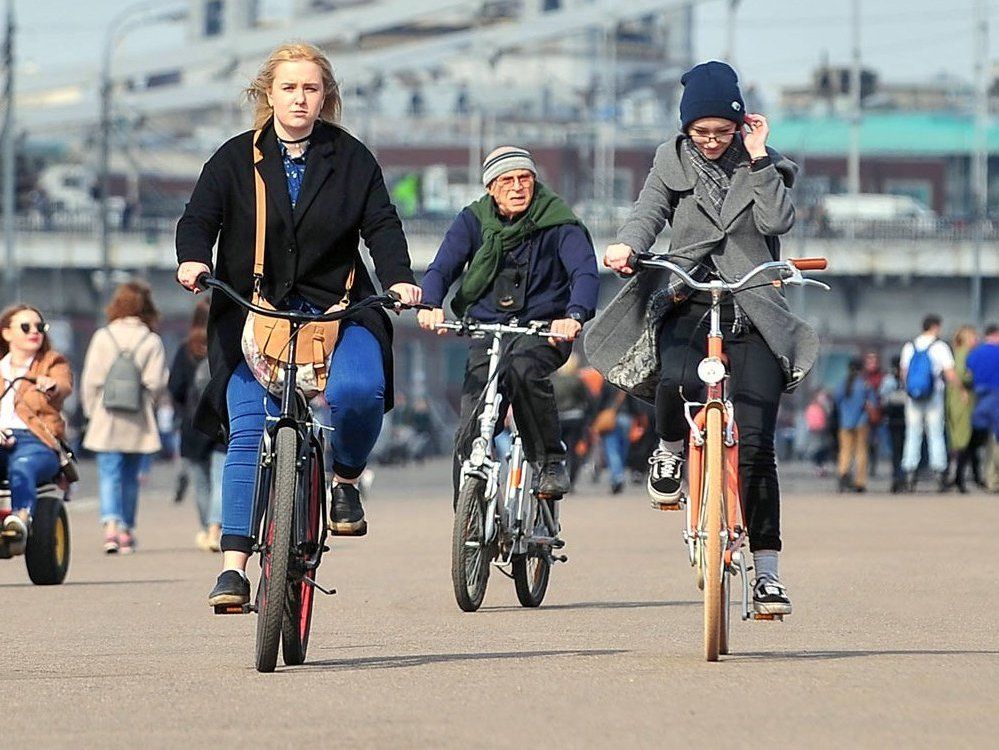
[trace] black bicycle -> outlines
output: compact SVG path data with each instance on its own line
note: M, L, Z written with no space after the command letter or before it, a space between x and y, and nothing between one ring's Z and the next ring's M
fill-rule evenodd
M254 534L254 551L259 554L261 570L254 604L215 606L216 614L257 613L255 661L258 672L274 671L280 644L285 665L299 665L305 662L310 633L315 589L329 595L337 593L316 583L316 574L327 547L326 473L320 424L313 415L305 395L296 386L296 366L297 335L305 324L346 319L366 308L421 309L425 306L403 304L392 294L370 296L339 311L320 314L268 309L252 304L227 284L204 273L198 279L198 286L220 291L249 312L290 322L290 334L278 413L268 417L260 447L254 493L251 530Z

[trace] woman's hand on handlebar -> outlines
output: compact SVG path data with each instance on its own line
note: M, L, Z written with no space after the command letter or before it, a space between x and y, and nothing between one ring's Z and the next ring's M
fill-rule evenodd
M179 265L176 276L177 281L184 287L195 294L199 293L203 290L197 285L198 278L203 274L210 274L211 270L209 266L203 263L195 261L185 261Z
M405 305L415 305L420 303L422 298L422 290L419 286L412 284L400 282L389 287L389 291L397 295L400 302Z
M628 275L634 273L634 269L631 263L633 259L634 253L633 249L628 245L623 243L617 243L607 246L603 260L603 264L616 272Z
M434 330L436 326L444 322L445 318L445 313L443 308L434 308L427 310L420 310L417 316L418 324L425 330ZM444 329L437 329L437 335L443 335L448 332Z

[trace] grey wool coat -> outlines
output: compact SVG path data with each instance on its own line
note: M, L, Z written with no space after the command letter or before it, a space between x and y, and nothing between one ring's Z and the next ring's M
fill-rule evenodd
M672 261L688 269L711 256L721 278L734 281L759 264L779 258L779 236L792 228L795 216L789 193L797 170L797 165L768 148L772 164L753 172L746 166L737 167L718 217L688 155L681 149L684 135L680 134L658 147L654 163L630 215L617 238L639 253L648 251L668 221L672 228L669 252ZM669 271L652 269L636 273L591 324L583 342L589 362L614 385L644 400L653 401L659 377L658 334L661 324L675 304L660 301L653 307L653 293L677 281ZM812 367L818 354L818 337L811 327L790 312L781 288L769 284L740 292L736 301L777 358L784 373L787 391L796 387Z

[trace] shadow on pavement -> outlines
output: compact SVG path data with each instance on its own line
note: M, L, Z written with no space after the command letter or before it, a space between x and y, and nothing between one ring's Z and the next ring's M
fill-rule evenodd
M72 586L101 586L134 585L161 584L178 583L185 579L134 579L132 580L92 581L68 581L56 586L52 586L40 587L30 582L10 583L4 583L0 584L0 589L9 588L27 588L31 587L44 588L56 588Z
M573 649L571 650L554 650L523 652L455 653L445 654L425 654L373 657L362 657L350 659L333 659L306 663L301 666L292 668L292 671L343 671L377 669L411 668L434 664L471 661L537 658L560 656L602 656L623 654L629 651L621 649L603 649L583 650Z
M595 602L580 602L557 604L546 604L534 610L539 612L547 610L606 609L632 609L670 607L702 605L701 601L626 601L622 602L608 601L597 601ZM494 612L519 611L531 608L512 606L481 607L479 613Z
M928 656L932 655L951 656L986 655L999 656L999 650L951 650L929 649L897 649L875 650L832 650L777 652L754 652L736 653L726 657L726 661L751 660L783 661L796 660L830 660L885 656Z

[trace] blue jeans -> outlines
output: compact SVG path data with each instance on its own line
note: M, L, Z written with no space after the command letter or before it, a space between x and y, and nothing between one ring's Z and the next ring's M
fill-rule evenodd
M16 442L9 448L0 448L0 476L6 475L9 479L11 494L11 509L16 512L27 508L29 515L34 515L37 493L37 485L54 477L59 469L59 458L57 453L37 437L29 430L11 430Z
M332 356L325 396L331 410L333 470L345 479L358 478L363 471L381 428L384 409L385 384L383 359L379 342L368 330L357 324L346 323ZM222 482L222 516L223 536L250 537L253 493L260 443L264 430L266 414L277 415L280 400L266 391L255 379L244 361L238 366L228 383L229 442ZM249 550L247 543L223 538L223 549Z
M601 435L606 459L612 485L624 484L625 479L625 470L629 447L629 435L631 424L631 417L627 414L617 413L615 428L611 431Z
M901 467L906 472L915 472L920 464L924 431L926 435L928 451L929 465L934 472L941 473L947 471L948 461L945 437L945 406L943 392L938 392L925 402L916 402L911 399L907 399L905 410L906 427L905 440Z
M99 477L99 485L101 524L113 521L127 529L134 529L139 491L139 473L145 453L100 452L96 455Z

